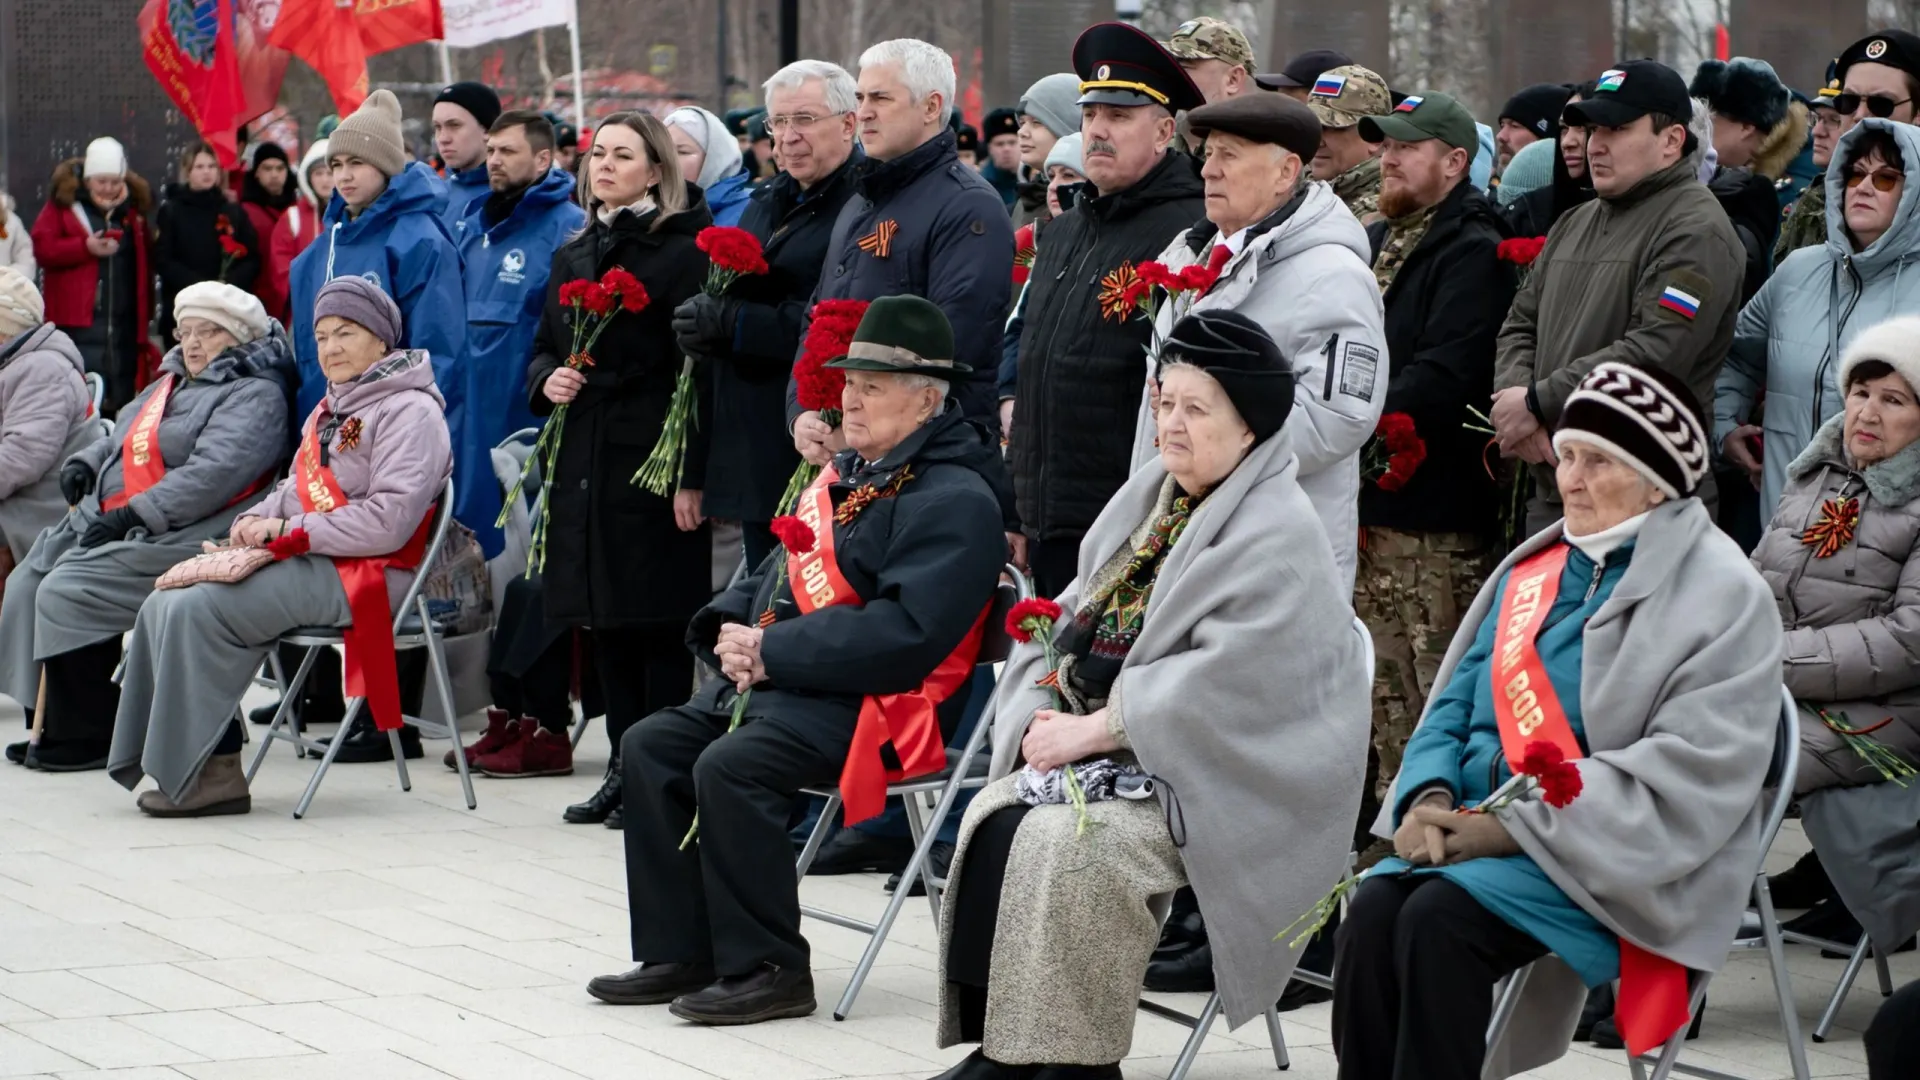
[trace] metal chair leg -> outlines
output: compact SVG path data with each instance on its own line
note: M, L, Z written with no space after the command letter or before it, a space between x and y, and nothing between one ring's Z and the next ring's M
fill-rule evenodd
M1876 946L1872 951L1880 992L1883 998L1891 996L1894 992L1887 958Z
M928 824L925 818L925 808L921 805L918 794L906 794L902 799L908 819L910 832L916 849L930 844L931 839L928 835ZM925 885L927 898L935 925L939 925L941 896L927 879L932 876L924 862L919 878ZM902 874L897 891L911 891L913 882Z
M1496 1000L1494 1009L1488 1025L1485 1042L1488 1047L1495 1046L1501 1041L1517 1007L1521 993L1530 977L1533 969L1531 963L1518 969L1508 976L1505 984ZM1490 1080L1490 1071L1494 1063L1490 1059L1483 1068L1483 1080Z
M422 596L417 601L429 658L430 669L444 711L448 719L448 727L453 746L453 752L468 810L477 810L477 801L472 782L470 767L457 724L457 717L443 643L431 620L426 598Z
M843 1021L849 1014L854 1001L871 971L898 915L908 899L911 891L909 883L923 872L928 853L928 844L918 842L906 868L902 872L900 885L895 891L881 917L874 925L872 933L833 1015L836 1021Z
M1269 1006L1264 1015L1271 1045L1275 1060L1276 1068L1281 1071L1290 1070L1290 1060L1280 1019L1277 1008Z
M336 757L354 720L364 703L364 699L354 698L347 702L345 714L337 734L328 742L326 751L311 777L307 786L293 813L294 819L301 819L307 811L328 769Z
M1220 995L1216 990L1208 999L1202 1011L1195 1020L1192 1033L1179 1054L1166 1080L1183 1080L1197 1058L1211 1025L1221 1009Z
M796 880L804 879L825 840L841 802L838 796L830 796L827 800L801 853L796 862Z
M1703 1007L1707 984L1710 980L1710 976L1700 975L1696 979L1690 992L1688 1016L1689 1020L1673 1033L1663 1045L1648 1080L1667 1080L1675 1069L1677 1060L1686 1040L1686 1035L1691 1023L1691 1017L1696 1016ZM1637 1066L1640 1059L1634 1058L1634 1062Z
M1778 1001L1782 1030L1795 1080L1809 1080L1810 1073L1797 1010L1792 993L1790 975L1784 952L1784 944L1765 873L1756 875L1754 898L1760 917L1762 934Z
M282 677L277 657L273 661L276 682L280 684L282 692L280 703L246 772L246 779L250 786L253 781L275 739L288 739L293 742L297 750L303 751L297 730L291 737L281 732L282 725L289 722L292 702L296 693L302 689L317 656L316 649L309 648L291 683L291 689Z
M1837 1017L1838 1012L1849 993L1872 947L1871 939L1863 932L1841 975L1834 993L1810 1037L1816 1043L1824 1043Z
M411 792L410 776L406 764L399 732L399 727L386 732L396 768L399 785L403 792Z
M578 745L585 733L591 718L585 717L584 711L573 728L571 738L572 747L577 749Z

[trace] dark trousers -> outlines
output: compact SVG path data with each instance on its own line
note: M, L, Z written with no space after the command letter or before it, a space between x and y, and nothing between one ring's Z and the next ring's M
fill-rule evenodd
M1341 1080L1479 1080L1485 1055L1485 1036L1492 1014L1492 985L1501 977L1547 954L1545 946L1484 909L1461 887L1436 876L1390 876L1367 881L1357 890L1337 937L1332 1022L1333 1041Z
M684 640L684 627L599 629L592 632L596 668L602 690L607 733L611 747L618 753L625 732L650 715L686 702L694 690L695 661Z
M1029 566L1035 595L1051 598L1059 596L1076 577L1079 551L1084 535L1073 535L1045 540L1030 540L1028 546Z
M42 744L49 747L55 744L87 745L105 752L111 743L120 692L112 677L123 652L119 634L106 640L46 659L43 666L46 682L46 699L42 721Z
M633 958L640 962L712 963L721 977L745 975L764 963L803 971L809 967L809 946L802 935L793 848L787 834L791 810L800 787L836 783L853 736L850 723L835 746L817 747L775 720L752 720L728 734L729 716L682 706L658 712L630 728L620 743L625 821L624 836ZM698 842L680 849L697 809L699 818Z
M1017 831L1030 806L1017 803L986 816L975 829L967 852L966 871L948 902L956 904L946 960L947 979L959 986L960 1039L964 1042L982 1041L992 954L1006 870Z
M749 574L763 562L776 546L776 541L771 532L769 522L755 522L741 521L744 559Z
M330 703L336 715L344 710L344 681L342 655L337 649L321 648L302 688L302 702L311 704ZM396 653L396 666L403 713L409 716L420 716L429 659L425 649L414 649ZM302 646L281 645L277 647L283 678L293 680L308 650Z

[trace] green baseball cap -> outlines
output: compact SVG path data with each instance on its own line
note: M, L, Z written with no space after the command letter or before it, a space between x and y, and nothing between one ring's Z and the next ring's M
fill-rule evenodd
M1371 143L1378 143L1390 138L1405 142L1414 142L1438 139L1451 147L1474 153L1479 145L1478 133L1474 117L1450 95L1435 92L1407 96L1387 114L1364 117L1358 124L1361 137Z

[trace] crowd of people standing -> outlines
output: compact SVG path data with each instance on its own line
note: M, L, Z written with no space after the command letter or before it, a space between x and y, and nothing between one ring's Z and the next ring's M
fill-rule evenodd
M1920 294L1903 272L1920 248L1920 37L1890 29L1849 44L1808 94L1753 57L1702 63L1691 79L1651 59L1518 90L1487 124L1447 93L1400 87L1337 49L1308 50L1268 74L1238 28L1196 17L1161 42L1121 22L1088 28L1061 70L969 128L958 118L953 58L917 39L875 43L852 70L804 59L771 76L759 111L614 112L585 134L464 81L433 99L433 164L409 152L399 99L380 89L300 154L257 142L234 177L200 144L157 195L110 136L59 167L31 230L0 201L0 523L10 570L0 602L0 689L27 707L33 735L6 755L41 772L108 771L151 817L249 813L238 702L283 633L300 626L343 628L285 711L318 725L365 701L328 750L346 764L420 756L421 667L395 658L386 625L422 563L437 509L458 521L444 559L492 574L488 726L464 752L478 772L503 779L571 774L575 716L603 715L612 752L601 785L564 818L623 830L636 968L591 982L594 997L722 1026L811 1014L815 995L790 860L818 810L799 790L837 783L846 809L814 872L904 871L913 843L883 802L886 781L939 770L976 724L992 723L991 782L942 825L932 860L945 886L938 1040L981 1045L940 1080L1117 1078L1140 989L1219 989L1230 1022L1329 999L1343 1077L1479 1077L1495 979L1550 955L1570 973L1500 1060L1532 1068L1576 1038L1643 1049L1701 1018L1649 1015L1653 980L1718 969L1746 900L1781 686L1795 699L1810 821L1847 792L1883 793L1920 766L1920 560ZM1826 940L1856 941L1858 835L1775 878L1775 899ZM1035 591L1000 677L975 665L1006 565ZM1333 886L1352 855L1365 875L1347 910L1290 947L1271 934ZM1576 775L1566 801L1512 794L1542 742ZM724 279L716 227L748 235L763 265ZM502 443L536 429L539 479L524 489ZM678 430L685 448L665 489L640 482ZM1333 975L1333 991L1290 978L1297 966Z

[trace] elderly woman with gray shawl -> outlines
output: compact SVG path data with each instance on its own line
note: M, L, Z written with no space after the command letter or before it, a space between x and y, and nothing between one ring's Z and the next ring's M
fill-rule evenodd
M1114 495L1081 545L1077 579L1058 599L1066 615L1054 630L1064 708L1054 706L1042 642L1023 644L1006 664L995 708L993 774L965 816L942 920L939 1044L983 1044L942 1079L1116 1077L1131 1044L1135 1009L1167 896L1190 881L1206 911L1226 1013L1235 1026L1270 1008L1288 982L1296 957L1273 937L1281 910L1309 906L1339 876L1358 805L1369 725L1368 673L1332 549L1298 480L1298 464L1287 429L1294 393L1292 369L1268 334L1238 312L1208 311L1177 323L1162 354L1157 421L1162 452ZM1072 768L1087 799L1084 811L1067 802L1060 769Z
M1780 699L1781 624L1768 589L1694 496L1709 459L1697 404L1682 383L1663 372L1608 362L1595 367L1570 397L1553 442L1566 518L1523 544L1483 587L1448 651L1383 815L1398 854L1369 872L1355 894L1337 939L1333 1033L1342 1078L1475 1080L1492 1057L1489 1075L1506 1076L1562 1056L1588 988L1621 978L1616 1026L1634 1054L1656 1047L1688 1022L1688 972L1719 969L1738 927L1758 857L1761 788L1769 765ZM1573 798L1488 800L1544 749L1578 772ZM1505 1045L1485 1045L1496 979L1551 954L1530 979Z
M264 657L283 633L302 627L345 628L346 692L363 698L381 730L398 729L401 720L392 631L393 607L406 591L429 543L433 510L453 466L443 404L426 351L396 349L403 337L401 309L376 284L350 275L323 285L314 300L315 338L327 390L302 429L289 477L233 521L230 546L268 549L273 558L237 580L208 580L155 592L143 603L129 641L121 696L107 765L110 775L130 791L150 774L159 786L136 800L141 811L157 818L249 813L251 795L239 761L242 739L235 709Z
M121 641L160 574L198 552L202 542L224 535L243 499L266 486L291 447L291 402L296 375L289 338L253 295L228 284L204 282L181 289L173 306L179 343L160 364L160 375L119 412L119 429L67 458L59 471L58 488L72 511L41 534L7 580L6 603L0 606L0 690L37 712L38 742L9 745L8 759L51 772L105 768L113 717L121 693L111 678L121 658Z

